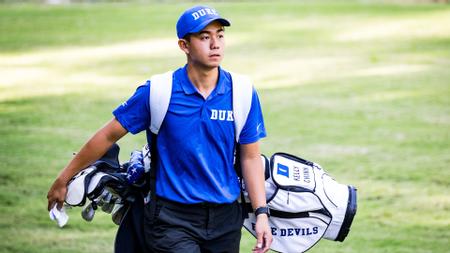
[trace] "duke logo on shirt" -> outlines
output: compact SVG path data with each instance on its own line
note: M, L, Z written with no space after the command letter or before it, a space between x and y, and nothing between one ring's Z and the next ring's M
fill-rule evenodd
M211 111L211 115L210 119L212 120L227 121L234 121L233 112L234 111L228 110L222 110L212 109Z

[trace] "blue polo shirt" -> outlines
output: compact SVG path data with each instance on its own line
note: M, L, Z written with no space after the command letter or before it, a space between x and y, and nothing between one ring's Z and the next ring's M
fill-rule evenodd
M202 96L188 78L187 73L187 66L174 71L173 80L172 94L168 110L157 137L157 147L159 154L159 159L157 168L156 194L161 197L181 203L191 204L204 202L219 203L230 203L236 200L240 193L239 183L233 166L235 142L235 132L232 111L232 88L231 77L229 73L220 68L218 83L206 100ZM134 95L112 112L124 128L134 135L146 129L147 135L147 140L150 144L151 133L149 129L150 123L149 93L151 83L147 81L144 85L138 87ZM248 118L240 135L239 143L244 144L253 143L266 136L261 108L257 93L253 89L252 103Z

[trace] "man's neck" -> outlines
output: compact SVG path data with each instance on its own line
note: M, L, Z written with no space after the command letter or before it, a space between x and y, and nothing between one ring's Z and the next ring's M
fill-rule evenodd
M219 67L207 69L203 68L202 69L191 66L193 65L188 64L187 68L187 72L189 79L191 82L197 89L202 96L206 99L214 89L216 87L219 75Z

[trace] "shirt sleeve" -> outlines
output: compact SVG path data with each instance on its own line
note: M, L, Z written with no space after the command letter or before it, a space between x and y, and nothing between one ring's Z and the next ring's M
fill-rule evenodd
M147 81L146 83L138 87L133 95L125 102L120 105L112 112L115 117L126 130L132 134L136 134L148 128L150 124L149 91L150 93L150 81Z
M251 107L248 115L247 120L243 128L239 137L239 144L250 144L256 142L260 139L266 137L266 131L261 107L259 99L256 91L253 87L252 102Z

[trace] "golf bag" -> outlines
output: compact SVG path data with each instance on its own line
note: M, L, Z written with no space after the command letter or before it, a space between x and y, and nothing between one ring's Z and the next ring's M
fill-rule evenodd
M280 252L304 252L311 248L322 238L335 241L343 241L349 232L352 221L356 213L356 189L352 186L340 184L330 177L318 164L284 153L276 153L269 159L261 155L265 177L266 198L271 214L269 222L274 240L270 249ZM149 149L147 145L140 151L143 155L140 161L146 170L136 182L130 183L129 178L130 174L133 170L129 162L119 165L118 157L119 148L115 143L112 148L98 161L73 177L69 184L65 203L71 206L84 206L82 217L88 221L92 220L94 213L98 208L107 213L111 213L113 222L119 225L115 243L115 252L141 252L145 245L143 235L144 205L149 201L148 197ZM253 213L249 213L244 222L244 227L255 236L254 226L256 219ZM246 205L251 206L243 183L243 192L246 199ZM252 210L248 206L245 210Z
M270 249L281 252L304 252L311 248L322 238L335 241L343 241L349 232L351 224L356 213L357 202L356 195L356 189L352 186L340 184L332 178L317 164L286 153L275 153L269 161L266 157L262 157L266 178L265 185L267 202L271 215L269 221L274 239ZM252 212L244 222L244 227L255 236L254 229L256 218ZM245 196L247 194L243 185Z
M83 206L81 213L82 218L90 222L94 217L95 212L99 209L104 212L110 214L114 223L119 226L116 236L114 249L118 253L135 253L144 252L145 247L143 226L144 206L148 199L146 198L149 188L147 180L149 168L148 146L146 144L141 151L136 151L132 153L132 158L135 153L141 154L139 161L144 169L143 173L139 177L132 181L129 180L135 176L136 171L133 165L133 159L121 165L119 163L118 157L120 149L118 145L114 144L103 157L90 166L80 172L72 178L68 185L65 204L72 207Z
M118 145L114 144L103 157L85 169L76 174L68 183L67 192L65 201L66 205L72 206L87 206L92 205L96 208L99 203L106 212L110 212L113 206L119 199L117 193L114 197L111 193L112 189L115 189L112 192L119 192L123 194L128 190L123 183L124 183L124 179L120 171L121 167L117 157L120 149Z

